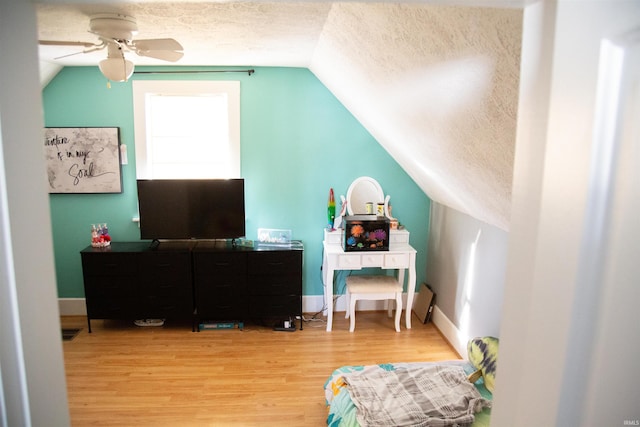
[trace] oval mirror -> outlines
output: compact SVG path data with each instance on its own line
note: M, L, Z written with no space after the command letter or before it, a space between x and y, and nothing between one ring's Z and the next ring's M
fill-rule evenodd
M359 177L352 182L347 191L347 211L349 215L367 214L366 205L369 202L373 204L373 213L376 214L377 204L380 203L385 203L384 194L380 185L375 179L368 177Z

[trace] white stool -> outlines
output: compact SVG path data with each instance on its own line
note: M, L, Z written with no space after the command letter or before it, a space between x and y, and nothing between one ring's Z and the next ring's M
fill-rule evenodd
M350 332L354 332L355 326L355 308L357 300L390 300L395 299L396 303L395 326L396 331L400 333L400 321L402 309L402 297L403 287L394 277L378 275L354 275L346 277L346 297L347 309L345 317L350 319ZM391 317L392 308L390 303L387 301L388 307L388 315Z

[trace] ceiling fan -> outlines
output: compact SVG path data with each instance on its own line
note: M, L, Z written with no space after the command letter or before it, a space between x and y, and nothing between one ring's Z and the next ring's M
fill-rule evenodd
M183 55L183 48L181 44L172 38L137 40L132 39L138 32L135 18L122 14L105 13L93 15L90 19L90 27L89 32L98 36L100 41L99 43L69 41L56 41L42 40L38 42L42 45L71 46L82 46L85 50L56 58L57 59L73 55L87 53L107 48L107 58L99 62L99 69L107 79L118 82L127 81L132 74L134 69L133 62L125 58L125 52L129 51L139 55L174 62L178 61Z

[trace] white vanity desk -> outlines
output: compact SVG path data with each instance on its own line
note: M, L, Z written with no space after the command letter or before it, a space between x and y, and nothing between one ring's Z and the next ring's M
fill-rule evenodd
M324 246L322 272L326 304L327 328L328 332L332 330L334 286L334 271L339 270L357 270L370 267L380 267L384 269L398 269L397 278L400 283L404 285L405 270L408 270L407 293L407 301L405 305L405 320L407 329L411 329L411 317L416 281L415 261L416 257L416 250L409 245L409 232L405 230L390 230L389 251L377 251L345 252L342 247L343 230L330 231L325 228L323 246Z

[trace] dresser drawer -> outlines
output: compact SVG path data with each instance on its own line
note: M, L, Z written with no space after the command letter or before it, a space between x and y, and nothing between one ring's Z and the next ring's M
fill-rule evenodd
M257 276L253 276L249 279L252 283L249 287L249 294L254 295L276 295L299 294L301 293L301 280L299 276L271 276L267 275L262 277Z
M193 292L191 282L177 279L166 278L158 281L153 281L145 280L140 286L140 295L148 295L156 297L165 296L163 297L186 298L192 298Z
M301 295L275 295L273 296L251 296L249 300L249 310L252 316L259 317L277 316L296 315L301 314Z
M260 252L250 253L248 259L248 273L253 276L276 275L295 275L301 273L301 261L302 253L298 251L266 251Z
M194 253L194 273L196 278L205 278L213 276L236 276L246 274L247 259L245 253Z
M138 295L138 289L137 276L92 276L85 280L85 293L88 298L93 298L98 299L106 297L134 297Z
M183 295L182 297L168 296L158 296L146 295L142 297L142 304L138 309L142 318L186 318L192 315L194 310L193 304L193 300L190 295Z
M166 283L179 281L182 282L190 282L191 270L191 265L189 253L168 253L146 253L140 254L141 260L140 264L143 277L147 278L151 282L161 282Z
M197 280L195 288L196 296L198 300L207 299L214 299L219 296L230 297L242 297L246 292L246 280L244 276L239 276L235 277L231 276L223 276L221 277L210 277Z
M138 260L136 254L124 253L100 253L92 254L83 252L82 257L83 274L88 275L98 275L102 276L113 275L122 275L137 274L138 268Z

